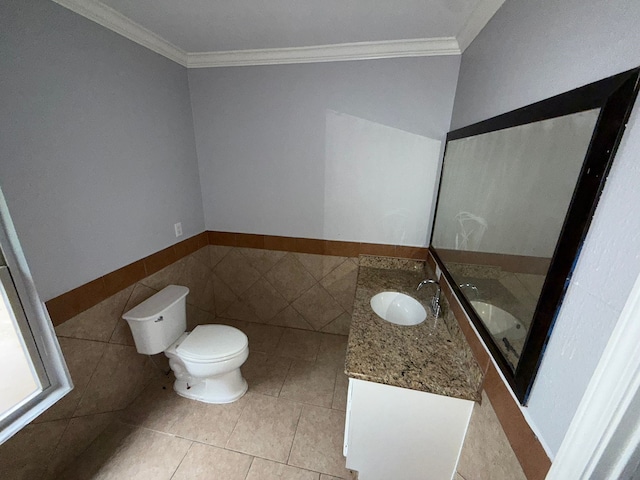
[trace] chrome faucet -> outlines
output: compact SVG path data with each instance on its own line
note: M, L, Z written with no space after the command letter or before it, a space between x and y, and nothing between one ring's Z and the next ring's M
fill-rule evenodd
M431 309L437 321L440 311L440 296L441 290L438 281L431 279L425 279L420 282L417 287L416 291L418 291L424 286L428 284L434 284L436 287L436 291L431 301Z

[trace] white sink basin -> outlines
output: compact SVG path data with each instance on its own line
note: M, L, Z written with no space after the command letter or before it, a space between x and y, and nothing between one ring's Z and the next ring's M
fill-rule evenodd
M371 298L370 303L373 310L377 315L388 322L400 325L416 325L421 323L425 320L427 315L423 306L415 299L407 295L396 292L381 292Z
M492 335L497 336L505 336L514 339L521 339L527 334L526 329L517 318L506 311L494 305L480 301L471 301L472 305Z

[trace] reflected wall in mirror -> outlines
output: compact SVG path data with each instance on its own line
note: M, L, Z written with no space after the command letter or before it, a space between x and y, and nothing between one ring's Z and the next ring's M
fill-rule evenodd
M638 73L636 69L448 134L431 242L431 250L521 402L525 403L573 267L637 92Z

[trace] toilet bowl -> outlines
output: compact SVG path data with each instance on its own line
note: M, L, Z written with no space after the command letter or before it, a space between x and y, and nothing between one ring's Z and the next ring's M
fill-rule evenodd
M169 364L176 378L174 389L179 395L208 403L230 403L242 397L247 390L248 386L240 371L240 367L248 358L248 344L246 335L238 329L224 325L199 325L190 333L185 333L163 353L169 358Z
M234 402L244 395L248 387L246 380L241 375L240 367L248 357L248 340L245 334L236 328L225 325L199 325L191 332L186 332L186 296L189 291L185 286L170 285L124 314L122 318L128 321L138 353L151 355L163 352L169 359L169 364L175 376L174 389L181 396L202 402L219 404Z

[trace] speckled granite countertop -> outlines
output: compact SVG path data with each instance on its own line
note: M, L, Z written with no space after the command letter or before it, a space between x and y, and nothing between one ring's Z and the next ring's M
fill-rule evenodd
M438 319L436 326L428 305L434 290L434 286L426 286L416 293L416 288L419 282L430 275L426 273L422 262L361 256L355 299L347 351L345 372L350 377L405 388L480 402L481 372L461 334L455 331L451 334L450 329L459 329L458 325L442 318ZM420 301L428 312L428 318L417 326L400 326L384 321L374 313L370 306L370 297L382 291L396 291L408 294Z

